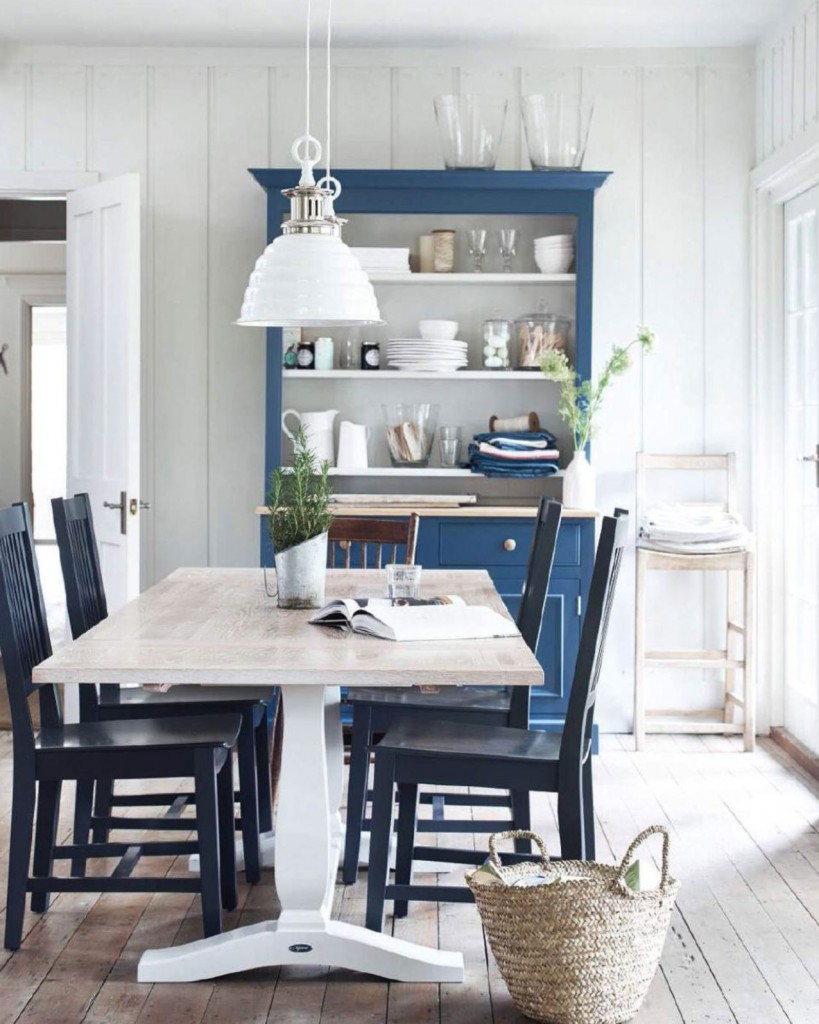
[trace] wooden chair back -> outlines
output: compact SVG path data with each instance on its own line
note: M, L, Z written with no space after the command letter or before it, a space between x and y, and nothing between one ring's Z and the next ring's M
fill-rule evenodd
M399 548L404 547L406 565L414 564L419 520L418 513L412 513L407 519L397 520L374 519L366 517L336 517L329 530L329 549L328 560L331 568L354 568L352 555L355 544L359 547L359 568L368 568L370 545L374 550L375 568L382 568L384 564L394 563L398 561ZM388 549L388 560L384 562L384 548Z
M57 728L63 723L56 689L52 684L39 686L32 682L32 672L35 666L51 655L52 650L34 546L30 512L27 503L17 503L0 511L0 645L11 712L15 763L19 754L31 759L33 765L34 749L34 728L29 705L29 696L38 690L42 727Z
M636 457L636 498L638 513L644 513L646 505L647 474L652 471L717 471L725 474L725 500L722 505L725 512L737 512L736 453L687 455L681 454L658 454L639 452Z
M66 595L66 605L73 639L77 639L107 617L107 604L93 521L90 499L88 493L80 493L71 498L52 498L53 517ZM80 688L80 714L83 721L95 720L98 705L96 687L84 686ZM116 700L119 690L118 684L103 684L103 697Z
M611 611L629 528L629 514L624 510L616 508L614 516L604 517L594 563L591 583L583 623L567 713L560 748L560 773L578 777L581 767L591 755L592 732L599 681Z
M559 502L545 498L541 499L527 566L522 597L516 621L522 636L532 652L536 653L539 641L563 507ZM530 705L530 687L511 687L510 726L528 729Z

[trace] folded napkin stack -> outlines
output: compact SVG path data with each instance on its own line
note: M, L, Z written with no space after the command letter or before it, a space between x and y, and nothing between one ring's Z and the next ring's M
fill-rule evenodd
M743 551L749 547L751 535L739 516L724 511L721 506L707 503L658 504L641 517L638 538L638 546L662 552L692 554L714 554Z
M363 270L369 274L403 274L408 275L410 271L410 248L390 247L352 247L352 251L359 261Z
M491 477L526 478L552 476L558 471L559 452L556 447L556 438L547 430L527 432L495 432L476 434L469 446L469 464L472 472Z

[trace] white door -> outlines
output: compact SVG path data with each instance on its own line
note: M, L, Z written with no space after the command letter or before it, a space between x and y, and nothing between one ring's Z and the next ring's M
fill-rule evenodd
M819 753L819 551L819 347L819 187L814 187L785 205L785 432L784 471L785 488L786 616L784 702L785 727L814 752Z
M67 493L86 492L90 494L109 609L114 610L139 592L140 340L140 235L139 176L127 175L69 193L67 200L67 254L68 438Z

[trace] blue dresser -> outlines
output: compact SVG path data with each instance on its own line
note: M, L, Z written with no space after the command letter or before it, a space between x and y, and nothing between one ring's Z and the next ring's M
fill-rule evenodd
M536 408L544 425L557 434L565 465L573 447L557 414L557 389L536 373L475 373L481 357L480 322L502 310L511 318L542 303L574 320L570 355L581 378L591 374L594 196L608 175L604 172L373 171L345 170L336 172L344 187L335 211L351 220L344 236L349 245L414 245L417 236L441 226L455 228L461 237L466 226L486 226L493 237L497 228L515 225L525 242L518 263L523 272L512 274L409 275L400 281L373 279L389 331L409 331L416 316L446 316L451 306L470 340L470 375L432 375L423 381L397 373L283 373L281 330L268 329L266 385L266 483L272 470L285 459L281 426L282 409L341 408L343 417L366 422L374 434L377 430L374 411L382 401L433 401L469 431L485 430L489 414L509 415ZM560 497L560 479L502 482L467 474L391 470L383 461L377 472L359 479L341 474L333 481L345 493L408 493L406 506L388 508L393 516L415 510L422 516L416 558L425 568L487 569L512 613L519 605L539 493ZM595 516L592 511L564 514L538 652L546 680L532 695L532 725L544 729L560 729L565 714L594 554ZM575 274L538 275L531 252L532 237L569 230L575 239ZM289 205L280 190L293 186L297 175L293 169L261 169L250 171L268 195L267 230L270 241L277 236ZM412 506L411 493L478 493L478 505L442 510ZM264 521L261 533L262 564L273 562Z

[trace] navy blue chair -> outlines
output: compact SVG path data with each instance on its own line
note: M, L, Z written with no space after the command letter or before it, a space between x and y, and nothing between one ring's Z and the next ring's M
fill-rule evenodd
M45 912L52 892L200 892L204 935L211 936L221 931L221 908L234 909L237 903L230 753L240 730L239 716L193 716L167 721L63 723L56 685L34 685L32 669L52 654L34 547L28 505L22 503L0 510L0 644L11 711L13 738L13 785L5 937L5 948L16 949L21 945L26 892L32 893L32 911ZM62 782L69 780L87 782L109 777L134 779L195 778L196 820L186 820L186 828L197 830L197 840L168 842L136 841L61 845L56 842ZM200 854L200 877L130 877L141 856L194 854ZM53 875L53 860L79 857L120 857L111 876L72 878ZM28 699L37 691L42 729L35 734ZM29 874L34 829L33 865ZM131 819L125 827L140 827Z
M371 826L366 814L370 757L377 737L384 734L398 719L411 718L421 721L439 720L457 724L497 725L525 729L529 726L530 688L499 688L444 688L438 693L425 693L421 688L354 688L348 691L346 701L353 709L347 808L345 849L342 876L345 884L353 884L357 878L362 832ZM532 651L537 649L563 507L557 502L543 497L540 502L517 621L521 633ZM445 805L508 807L511 812L511 822L517 829L529 829L529 798L526 792L504 794L422 793L421 802L432 804L434 821L422 820L418 824L421 831L484 832L510 828L510 820L450 820L443 829ZM528 843L519 841L515 847L523 852L528 849Z
M238 798L241 816L237 823L242 835L245 874L248 882L258 882L261 874L260 831L272 830L269 720L275 713L278 694L256 687L210 687L180 686L163 693L105 683L98 694L96 687L81 687L80 716L82 721L135 721L147 718L172 718L194 714L240 715L241 725L237 747L239 783ZM75 639L107 617L107 603L100 566L89 497L84 492L69 499L51 499L66 594L67 607L72 634ZM89 779L78 784L75 805L74 835L86 839L91 827L95 841L105 841L109 829L105 823L115 806L179 805L192 800L193 793L118 795L114 793L114 779L99 778L93 784ZM72 863L72 876L82 876L86 867L80 855ZM154 828L173 827L167 817L155 820Z
M407 718L395 723L375 748L375 774L366 920L368 929L382 930L385 900L393 899L395 917L405 916L409 900L471 902L471 891L464 886L423 886L411 884L412 864L415 858L477 865L487 858L485 852L415 846L418 785L503 788L513 792L552 792L558 795L558 822L562 859L593 859L595 851L592 770L592 731L600 672L611 608L628 530L628 514L618 509L614 516L603 518L564 729L560 736L537 731L471 724L454 729L449 723ZM395 884L387 886L389 849L397 785L399 806ZM523 854L506 855L519 861Z

